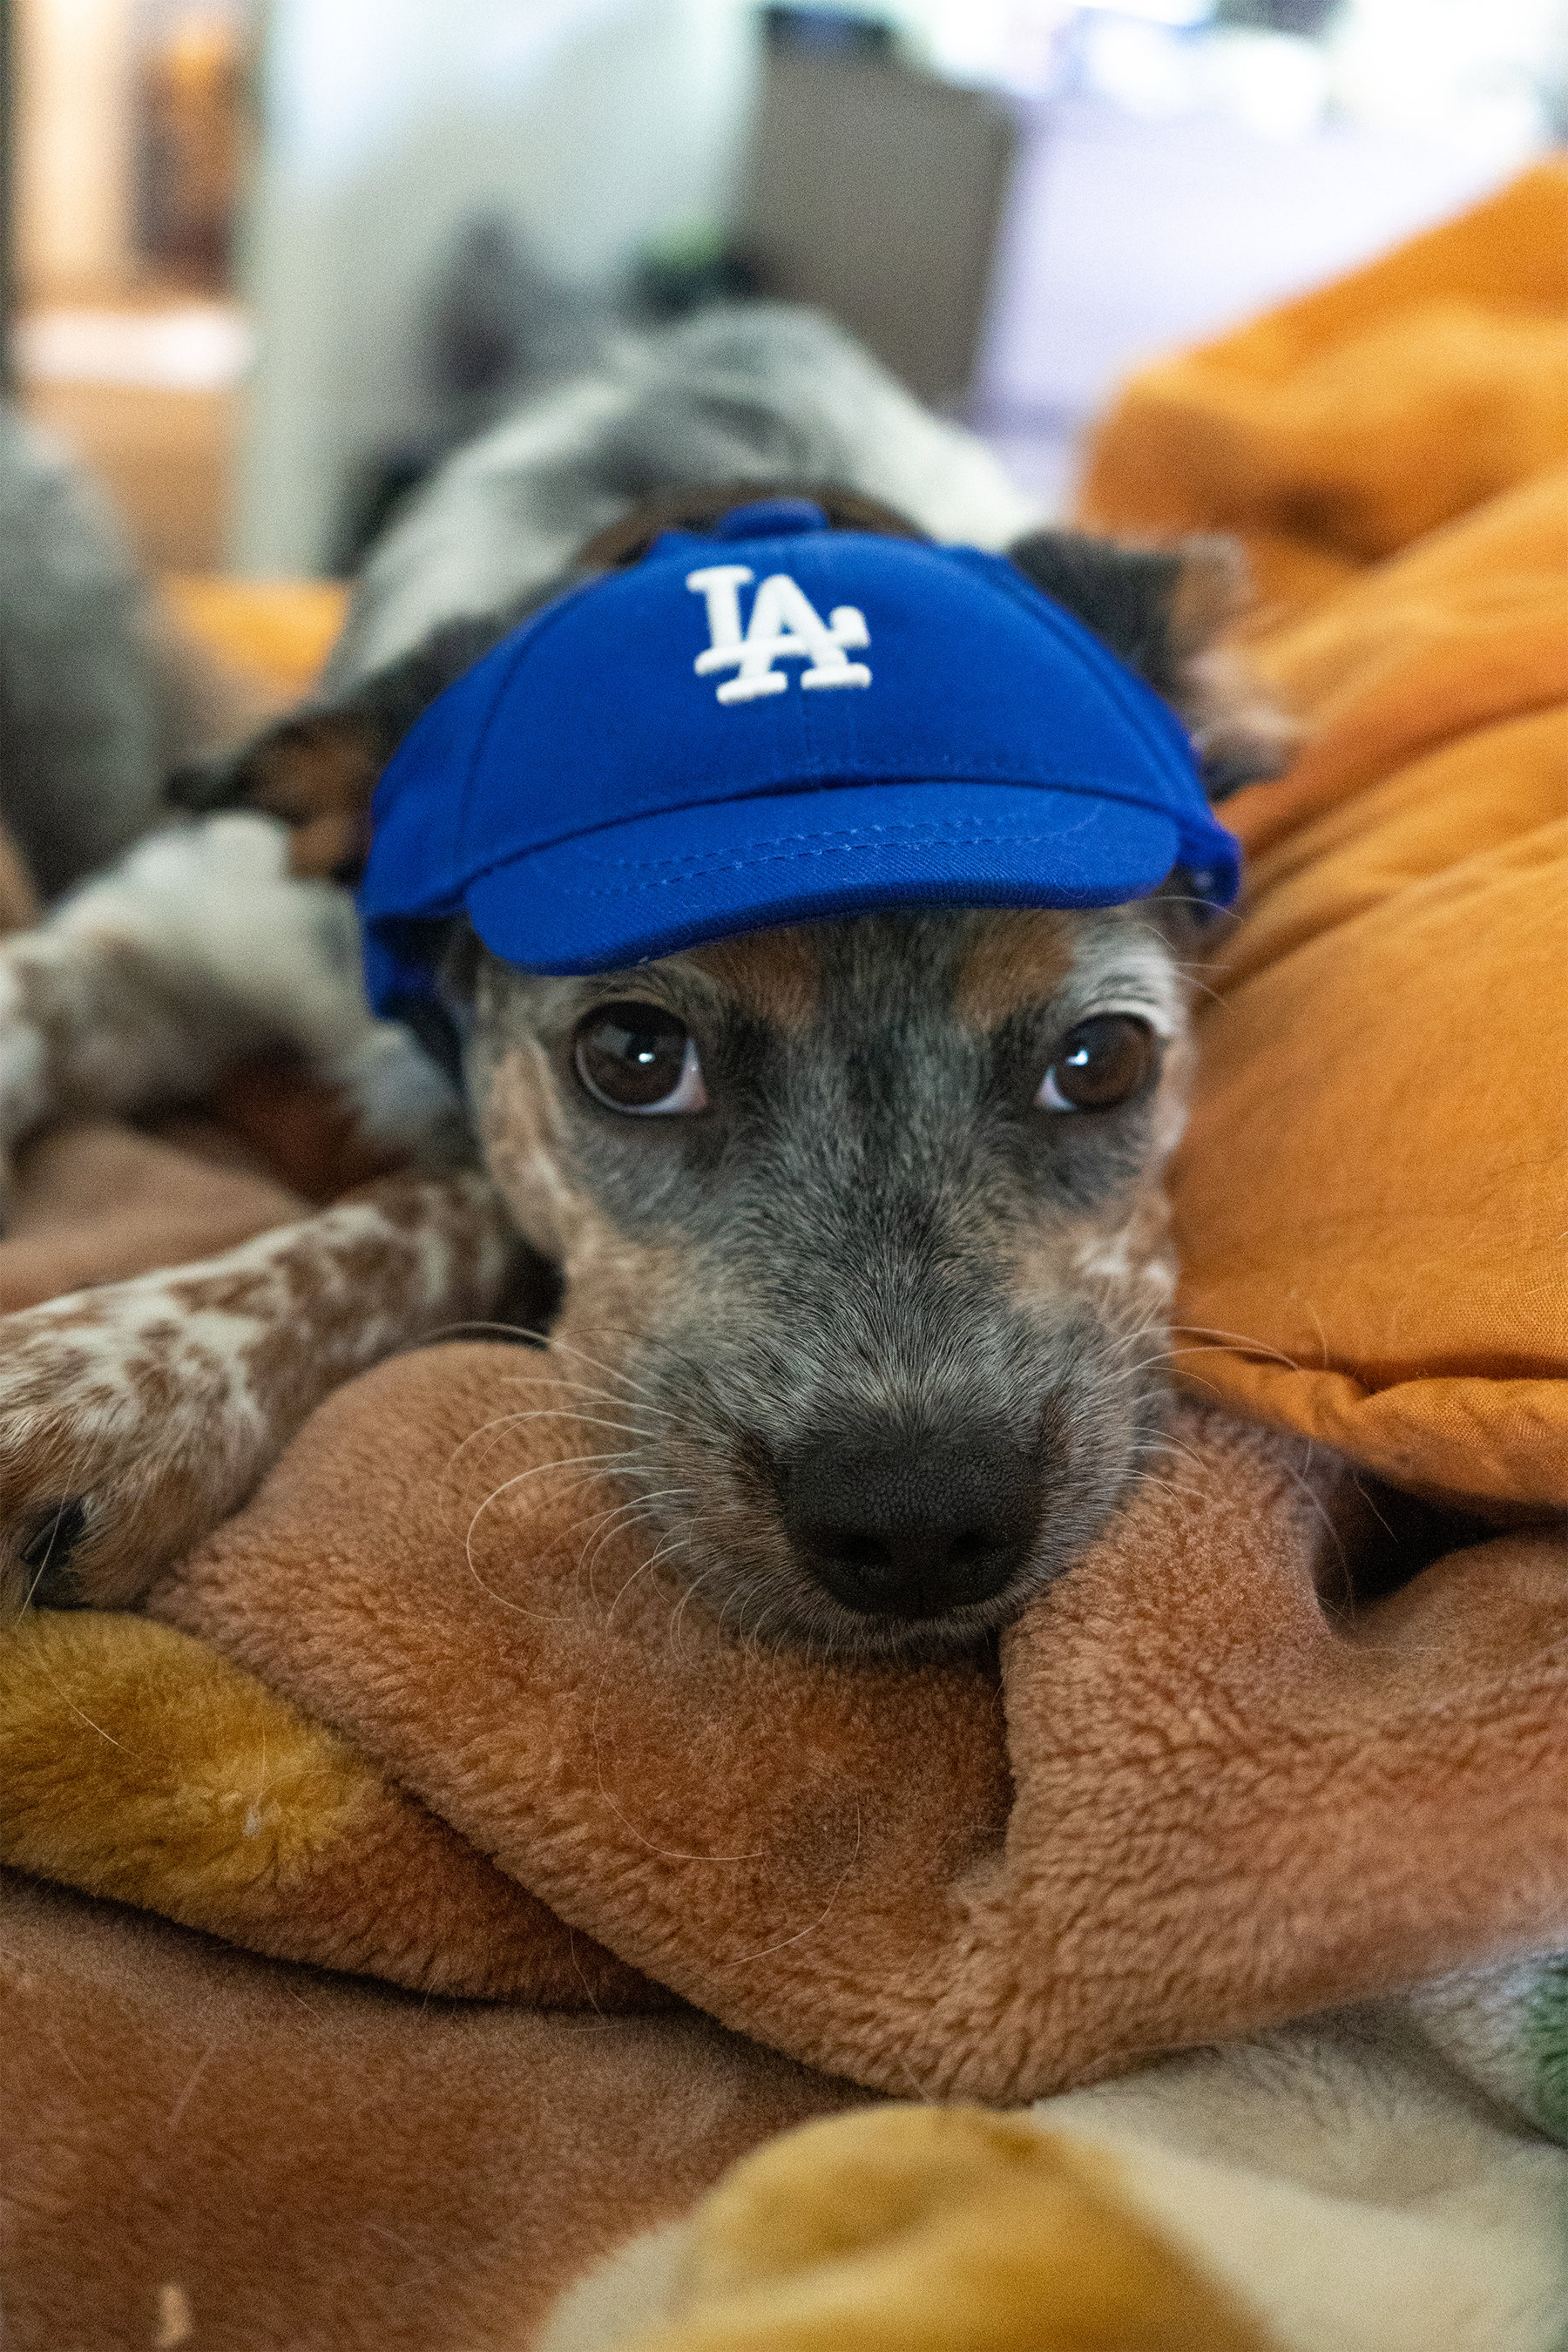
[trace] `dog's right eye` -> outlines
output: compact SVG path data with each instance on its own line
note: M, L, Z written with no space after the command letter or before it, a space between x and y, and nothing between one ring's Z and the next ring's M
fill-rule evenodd
M628 1000L598 1007L585 1017L575 1033L574 1059L578 1076L590 1096L612 1108L638 1115L691 1113L706 1108L707 1097L695 1044L684 1024L663 1007Z

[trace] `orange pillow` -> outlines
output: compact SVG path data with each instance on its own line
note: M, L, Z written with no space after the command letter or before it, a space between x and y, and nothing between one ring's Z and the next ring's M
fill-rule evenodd
M1247 648L1255 667L1307 723L1309 740L1289 778L1240 793L1226 810L1250 854L1246 910L1205 977L1200 1085L1173 1181L1183 1260L1181 1367L1202 1392L1338 1445L1400 1486L1513 1511L1568 1505L1568 470L1560 461L1568 437L1568 168L1553 164L1372 268L1134 383L1098 436L1084 488L1083 512L1099 525L1237 529L1251 546L1272 600Z

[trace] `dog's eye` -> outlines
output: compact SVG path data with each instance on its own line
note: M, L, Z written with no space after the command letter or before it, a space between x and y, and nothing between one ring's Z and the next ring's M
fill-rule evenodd
M1092 1017L1076 1025L1060 1043L1036 1097L1037 1107L1054 1111L1108 1109L1119 1106L1147 1087L1157 1073L1161 1051L1155 1034L1146 1023L1131 1015L1109 1014Z
M574 1041L574 1066L586 1090L599 1101L616 1109L642 1115L694 1112L706 1108L707 1097L695 1044L684 1024L662 1007L627 1000L595 1008L579 1025Z

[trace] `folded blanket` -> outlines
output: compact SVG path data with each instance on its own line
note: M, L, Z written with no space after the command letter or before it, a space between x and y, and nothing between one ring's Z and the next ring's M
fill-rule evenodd
M1381 2020L1363 2016L1234 2044L1007 2116L966 2107L899 2106L798 2128L738 2165L686 2223L662 2225L622 2248L575 2286L552 2313L540 2352L1558 2352L1568 2300L1568 2154L1506 2130Z
M1003 1637L999 1668L980 1656L926 1665L825 1662L739 1644L646 1567L654 1538L606 1519L619 1496L584 1484L571 1400L530 1352L466 1345L412 1355L351 1386L323 1409L255 1502L152 1595L150 1614L219 1649L342 1735L563 1919L731 2027L879 2090L1026 2099L1156 2049L1235 2032L1568 1939L1568 1624L1562 1606L1568 1543L1549 1534L1506 1537L1450 1558L1349 1623L1334 1614L1353 1486L1305 1475L1293 1448L1195 1409L1183 1422L1170 1476L1152 1475L1096 1549ZM397 1892L414 1825L387 1831L392 1872L371 1891L356 1810L324 1793L295 1802L321 1823L311 1868L348 1864L343 1909L399 1943L413 1922ZM527 1915L506 1921L512 1969L543 1968ZM422 1985L431 1975L363 1946L357 1965ZM477 1910L468 1947L489 1945Z
M438 2344L455 2310L473 2347L525 2342L554 2290L637 2225L675 2213L737 2145L873 2090L1019 2100L1169 2047L1431 1980L1384 2011L1370 2068L1329 2064L1316 2042L1239 2100L1226 2063L1157 2129L1127 2109L1070 2109L1070 2244L1023 2229L1016 2316L1051 2297L1148 2321L1142 2336L1001 2334L981 2236L949 2285L934 2342L1428 2347L1442 2336L1345 2332L1344 2303L1301 2301L1314 2262L1344 2265L1350 2215L1318 2210L1312 2181L1363 2171L1362 2199L1421 2208L1413 2271L1460 2226L1492 2234L1505 2326L1452 2336L1468 2352L1547 2352L1568 2158L1528 2155L1542 2130L1568 2134L1568 1633L1563 1538L1513 1534L1436 1561L1402 1591L1347 1620L1337 1598L1360 1536L1354 1482L1209 1408L1184 1415L1170 1476L1150 1481L1086 1562L1034 1606L991 1660L855 1667L736 1645L664 1586L636 1531L595 1532L566 1392L534 1352L471 1344L425 1351L363 1379L321 1409L253 1506L163 1583L149 1619L36 1614L13 1632L0 1685L6 1859L269 1952L422 1990L461 2053L456 2077L422 2075L397 1993L298 1988L310 2032L286 2031L288 1993L260 1963L213 1962L34 1897L11 1941L32 1970L11 2011L47 2092L22 2105L24 2343L119 2343L114 2316L174 2282L224 2343L284 2314L301 2342ZM1263 2284L1225 2259L1237 2181L1181 2171L1206 2099L1279 2231L1303 2229L1284 2332L1253 2331ZM342 2190L321 2180L341 2134L356 2200L396 2099L407 2101L371 2198L405 2334L323 2318L366 2260ZM856 2329L887 2288L837 2276L833 2333L746 2332L734 2315L669 2345L918 2342ZM463 2294L405 2215L428 2142L445 2200L465 2200ZM994 2193L986 2164L932 2192L917 2144L882 2157L937 2235ZM506 2223L496 2165L597 2186L584 2211L531 2192L527 2231ZM466 2142L470 2065L532 2074L504 2129L488 2095ZM256 2200L286 2246L319 2248L281 2289L253 2228ZM92 2273L60 2262L59 2215L93 2210ZM579 2039L614 2027L620 2058L612 2106ZM727 2042L684 2009L636 2020L673 1992L748 2038ZM456 2028L453 1991L510 1996ZM685 2136L710 2095L726 2119L723 2141ZM908 2294L926 2295L921 2238L901 2243ZM1475 2145L1476 2097L1519 2120ZM610 2158L609 2126L666 2159ZM169 2151L170 2115L195 2139L195 2170ZM132 2185L141 2171L159 2183L153 2231Z
M1285 781L1245 788L1226 807L1248 852L1246 915L1205 981L1195 1108L1173 1176L1189 1375L1243 1412L1340 1446L1400 1486L1473 1500L1497 1514L1568 1506L1568 1179L1561 1107L1568 1088L1568 994L1560 982L1568 918L1568 163L1542 164L1494 199L1350 277L1136 379L1096 434L1081 500L1087 520L1123 530L1226 529L1248 548L1266 602L1247 640L1247 657L1306 724L1306 743Z
M198 1937L7 1874L1 1964L6 2116L3 2273L7 2345L24 2352L145 2352L151 2346L224 2352L521 2352L552 2297L626 2232L679 2210L733 2158L781 2127L844 2105L853 2095L689 2013L644 2020L402 1996L353 1979L268 1964Z

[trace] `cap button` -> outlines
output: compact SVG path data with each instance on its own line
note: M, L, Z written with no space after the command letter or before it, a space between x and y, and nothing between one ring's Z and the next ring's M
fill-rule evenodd
M826 530L828 520L822 508L805 499L774 498L733 508L710 526L710 535L721 541L731 541L788 536Z

